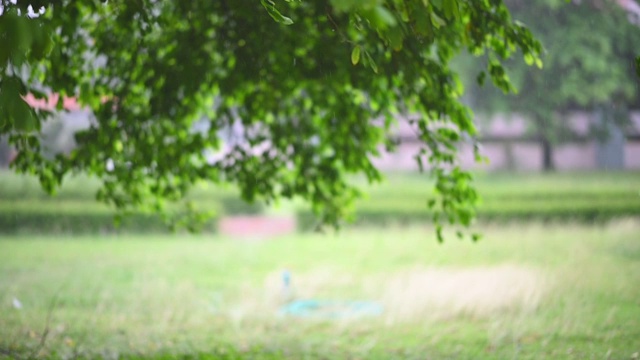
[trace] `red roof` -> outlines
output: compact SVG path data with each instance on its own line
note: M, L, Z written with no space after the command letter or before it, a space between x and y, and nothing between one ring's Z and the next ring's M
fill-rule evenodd
M40 99L36 98L33 94L29 93L24 98L25 102L33 108L38 109L42 109L51 111L54 110L59 99L59 94L54 94L50 95L48 99ZM81 110L82 106L78 103L77 98L73 97L63 97L63 109L70 111L74 111Z

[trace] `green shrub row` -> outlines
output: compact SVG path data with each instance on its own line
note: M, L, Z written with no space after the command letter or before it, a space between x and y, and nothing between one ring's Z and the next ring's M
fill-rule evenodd
M68 200L64 201L40 200L31 198L24 201L0 201L0 234L15 234L19 233L42 234L138 233L165 233L173 231L160 215L141 212L135 212L122 217L121 221L116 226L114 210L94 200ZM257 214L264 211L264 206L256 204L247 204L237 197L229 196L223 196L215 200L199 201L195 202L195 209L212 213L213 217L205 223L201 231L210 232L215 232L218 218L223 215L246 214ZM173 213L181 213L181 207L169 207Z
M151 232L155 233L168 232L169 228L162 220L160 216L141 213L135 213L125 217L118 228L114 223L114 212L106 206L90 201L42 202L35 200L18 202L0 202L0 233L84 233ZM478 218L482 221L510 221L514 220L559 221L569 220L581 222L602 221L617 217L640 216L640 196L629 194L625 197L580 196L576 197L547 197L543 196L536 198L515 196L499 198L485 199L478 209ZM431 222L432 214L427 207L426 200L413 200L381 198L376 197L357 203L355 225L378 225L418 223ZM228 197L213 204L199 203L197 208L216 211L216 217L207 222L203 230L213 233L218 217L224 215L261 213L262 209L258 206L246 204L238 198ZM310 211L297 211L298 223L301 230L309 230L317 225L317 220Z
M597 208L617 208L640 203L640 196L632 196L628 195L624 197L615 197L611 198L601 197L524 197L511 196L513 197L492 198L484 197L479 204L479 209L490 211L504 211L524 209L533 209L537 211L546 211L550 208L566 208L570 209ZM403 213L409 211L425 212L427 207L428 197L424 196L417 196L412 199L371 199L364 201L357 202L356 207L358 211L377 211L398 212Z
M99 187L98 181L82 176L66 179L62 187L58 189L55 195L51 196L44 192L35 178L18 174L5 170L0 169L0 206L8 204L18 204L22 207L29 206L22 203L35 203L37 208L42 206L58 208L60 206L66 206L70 203L79 204L83 207L88 206L92 208L99 207L109 208L96 202L96 193ZM227 214L255 214L264 212L266 207L262 204L247 204L241 199L237 190L229 186L209 186L203 185L194 187L187 196L187 200L192 201L200 208L208 210L215 210Z
M121 219L120 223L116 224L113 212L97 211L69 211L53 212L48 209L41 211L26 211L1 209L0 214L0 234L95 234L128 233L166 233L171 231L170 227L157 215L138 213L129 214ZM209 220L203 227L202 232L214 232L216 228L216 218Z
M640 216L640 199L629 198L625 201L597 202L591 202L580 200L559 202L555 201L544 202L540 201L534 203L524 201L520 202L514 201L504 203L496 202L482 205L478 209L477 218L481 221L501 222L516 221L570 221L588 223L606 221L615 218ZM398 206L385 208L370 201L366 206L360 206L356 209L354 225L383 226L395 224L428 223L432 221L432 213L423 202L417 206L414 202L404 208ZM309 211L298 211L297 216L299 228L304 231L314 229L317 224L317 218Z
M522 220L569 220L589 222L624 216L640 216L640 173L596 173L581 175L561 174L542 176L537 174L481 177L477 184L482 199L478 215L480 220L499 221ZM98 183L85 178L74 178L69 180L56 197L50 197L40 190L35 180L0 171L0 233L16 233L20 232L43 233L149 232L168 232L168 228L159 216L140 213L128 215L117 229L114 225L112 209L95 201L94 194ZM390 175L388 181L376 187L371 187L361 184L369 195L356 203L356 224L383 225L393 223L430 222L432 217L427 207L427 201L433 185L422 176L406 176ZM266 212L266 207L261 204L247 204L238 196L238 192L230 188L201 186L196 188L189 196L198 209L215 212L216 216L240 214L256 214ZM317 219L307 210L297 210L300 229L309 229L317 224ZM205 231L215 231L215 218L205 225Z

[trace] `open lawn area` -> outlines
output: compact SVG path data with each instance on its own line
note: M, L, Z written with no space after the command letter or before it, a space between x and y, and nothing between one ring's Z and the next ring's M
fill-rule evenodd
M436 242L433 229L426 226L348 229L338 234L299 234L267 241L239 241L211 235L121 235L117 236L3 235L0 244L0 357L123 358L382 359L635 359L640 351L640 221L635 217L595 225L533 222L477 226L485 236L480 242L460 241L451 235L443 245ZM368 300L380 304L384 310L377 316L333 319L284 317L277 312L288 297L336 300ZM291 295L283 294L282 269L291 271Z

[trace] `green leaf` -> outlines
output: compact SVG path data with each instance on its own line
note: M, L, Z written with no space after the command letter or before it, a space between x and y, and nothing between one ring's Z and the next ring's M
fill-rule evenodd
M261 0L261 3L268 13L275 21L284 25L292 25L293 23L292 19L283 15L277 10L273 1L269 0Z
M439 243L443 243L444 239L443 233L443 229L442 225L438 224L437 226L436 224L436 234L437 240Z
M460 18L460 14L459 5L457 0L442 0L442 9L445 15L448 19L456 19Z
M24 101L20 100L15 102L11 110L11 114L13 118L13 126L16 131L21 132L31 132L35 131L39 129L39 121L34 111Z
M368 63L371 68L376 74L378 73L378 69L377 65L369 53L365 49L365 51L364 53Z
M354 47L351 53L351 61L353 65L357 65L358 64L360 60L361 50L360 46L355 46L357 47Z
M21 132L31 132L39 130L40 122L35 112L26 102L21 96L26 91L22 82L17 76L4 78L0 83L0 117L5 118L5 121L9 123L9 128Z
M396 19L394 16L388 9L381 5L379 5L375 7L375 13L377 17L381 22L387 26L395 26L397 23Z
M401 28L397 26L388 30L387 35L389 42L391 46L395 51L399 51L401 50L403 46L404 36Z
M445 25L446 25L446 21L444 20L440 17L434 12L432 12L430 17L432 26L437 29Z
M480 71L477 76L476 81L479 86L483 86L485 82L486 78L486 72L484 71Z
M122 141L118 140L117 139L114 143L114 148L115 152L119 153L123 151L123 145Z
M528 53L524 55L524 60L526 64L530 66L534 64L535 60L532 54Z

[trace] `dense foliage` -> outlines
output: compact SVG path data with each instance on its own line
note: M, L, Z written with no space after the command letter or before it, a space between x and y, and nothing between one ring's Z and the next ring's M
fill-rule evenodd
M388 134L399 114L412 114L410 121L424 145L416 160L431 169L438 197L428 203L433 207L435 220L468 225L472 219L477 195L471 184L471 176L456 165L456 144L476 134L470 113L458 100L464 89L448 63L462 48L489 55L486 71L497 86L506 90L511 88L501 63L517 52L536 61L541 47L523 25L513 21L502 0L423 0L279 1L266 0L206 1L139 0L120 2L53 0L3 1L0 21L0 134L11 134L11 140L20 152L12 166L20 171L37 175L46 189L53 192L68 172L88 173L103 181L97 198L124 210L147 205L162 210L164 200L180 200L199 180L237 183L245 200L270 202L282 198L301 197L313 205L314 212L326 223L336 225L347 216L357 190L348 181L348 174L364 174L371 182L380 179L380 174L370 161L383 146L394 148ZM37 132L47 114L29 107L19 98L30 93L43 99L53 92L76 97L96 115L92 127L76 135L77 149L51 160L42 156ZM236 131L237 138L222 139L224 129Z

